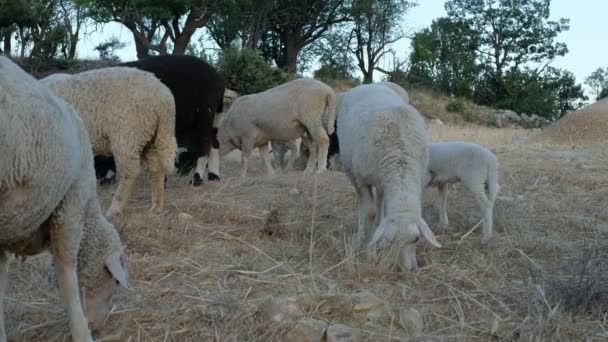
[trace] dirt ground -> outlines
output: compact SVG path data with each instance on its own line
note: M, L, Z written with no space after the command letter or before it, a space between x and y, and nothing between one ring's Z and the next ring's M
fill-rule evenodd
M356 197L344 173L328 172L314 177L295 170L272 177L265 176L258 156L250 164L250 178L239 179L238 154L222 160L223 181L192 188L187 177L170 176L163 216L145 214L151 203L147 177L142 177L125 213L115 223L125 244L131 287L120 292L104 329L97 334L97 341L285 341L298 322L306 318L358 328L364 341L482 341L608 340L606 316L608 283L593 277L603 275L601 269L608 231L608 159L605 147L548 145L527 140L527 131L469 126L432 126L429 130L433 140L466 140L479 142L491 148L499 157L502 189L495 207L495 238L488 246L480 243L479 217L469 193L457 184L448 197L450 228L439 229L434 189L425 193L424 216L443 247L438 249L422 241L418 243L419 271L399 273L381 256L353 248L352 239L356 219ZM8 336L11 341L69 341L68 323L56 290L47 278L48 255L11 263L10 284L5 303ZM269 297L298 296L305 302L293 321L269 322L259 311L260 304ZM382 301L382 312L369 315L354 304L355 296L367 289ZM98 188L106 209L115 185ZM600 269L584 273L592 262Z

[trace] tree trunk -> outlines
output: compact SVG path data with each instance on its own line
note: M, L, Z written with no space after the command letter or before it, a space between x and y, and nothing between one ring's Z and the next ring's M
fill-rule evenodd
M286 60L287 66L286 64L288 75L289 73L290 78L294 78L296 74L297 70L297 57L299 50L295 42L295 38L292 34L288 33L286 38L285 47Z
M72 61L75 59L76 51L78 40L78 34L70 34L70 45L68 53L68 60Z
M133 34L136 50L136 52L138 60L140 60L149 57L149 50L145 45L138 37L134 32Z
M192 37L195 31L193 30L188 30L184 29L182 32L177 38L174 43L174 46L172 54L175 55L184 55Z
M11 33L7 33L4 37L4 52L6 56L10 57L12 52L12 43L11 38L12 34Z
M369 62L368 61L367 70L361 70L363 73L363 82L364 84L373 83L374 81L374 66Z

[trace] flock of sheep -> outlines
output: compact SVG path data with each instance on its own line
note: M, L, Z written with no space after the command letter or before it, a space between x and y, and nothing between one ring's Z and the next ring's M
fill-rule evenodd
M495 198L500 189L497 179L498 160L490 151L476 144L461 142L430 143L423 117L409 102L407 92L394 83L362 85L340 94L318 80L297 79L260 93L238 97L226 112L223 103L224 85L214 68L194 57L178 56L161 56L73 75L55 74L39 81L26 73L9 59L0 56L0 306L7 290L8 252L23 257L50 250L57 280L67 310L73 341L92 341L91 332L99 328L110 311L113 293L121 286L127 287L127 273L123 258L123 247L116 229L108 220L121 214L132 192L142 166L151 175L152 213L162 213L165 178L177 168L183 175L194 169L192 185L200 185L206 172L209 180L220 180L220 157L237 148L241 151L241 175L246 177L248 158L257 147L269 174L274 174L270 151L282 162L289 149L288 169L300 155L300 144L307 147L309 156L305 172L323 172L333 154L332 166L340 163L358 195L358 223L354 241L372 248L399 240L405 244L399 255L399 265L406 270L416 269L416 242L422 237L436 247L441 247L422 215L421 194L427 186L436 186L441 193L440 224L447 225L447 184L462 181L473 194L484 214L483 242L492 239L492 214ZM104 214L98 201L96 176L103 178L111 167L116 169L118 185L110 206ZM0 307L0 342L6 341L3 311Z

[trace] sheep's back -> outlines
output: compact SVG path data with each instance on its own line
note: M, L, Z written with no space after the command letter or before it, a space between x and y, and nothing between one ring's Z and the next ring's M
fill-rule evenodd
M166 121L175 122L175 106L173 96L170 90L151 73L127 67L113 67L94 70L66 77L53 79L50 77L42 80L50 87L55 94L62 97L76 108L86 125L95 153L102 154L112 152L109 137L118 135L129 136L136 134L151 138L155 133L160 121Z
M70 106L50 93L47 88L42 86L35 80L10 62L0 59L0 115L2 122L0 133L5 139L0 146L0 247L12 250L20 248L37 233L38 228L51 214L60 203L70 187L79 177L83 161L83 153L90 150L90 145L81 143L86 135L82 121Z

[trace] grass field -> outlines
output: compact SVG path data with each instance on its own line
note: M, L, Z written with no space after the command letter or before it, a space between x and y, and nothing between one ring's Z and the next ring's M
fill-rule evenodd
M381 256L353 248L352 239L356 218L356 197L344 173L328 172L315 177L296 170L270 178L264 175L261 161L256 157L250 164L250 178L240 179L236 154L222 161L223 181L193 188L186 177L170 177L166 193L165 212L161 217L145 214L151 203L147 179L143 177L125 213L115 221L125 245L131 288L120 292L104 329L97 334L98 341L283 341L300 320L311 318L329 323L340 323L359 329L365 341L582 340L607 340L608 276L603 266L608 265L608 249L605 238L608 233L608 153L604 148L591 146L550 145L527 140L528 131L468 126L430 126L432 140L464 140L480 142L498 154L502 190L495 206L495 239L488 245L480 244L479 218L470 195L458 185L451 190L448 201L450 228L437 229L438 221L434 189L425 194L423 213L444 248L438 249L419 241L418 257L421 268L415 272L399 273ZM47 279L48 255L12 261L6 307L7 330L11 341L69 341L68 325L57 291ZM269 321L258 310L267 297L293 296L299 304L294 320ZM381 300L381 305L371 310L356 306L356 298L367 289ZM99 188L102 204L106 209L115 186Z

